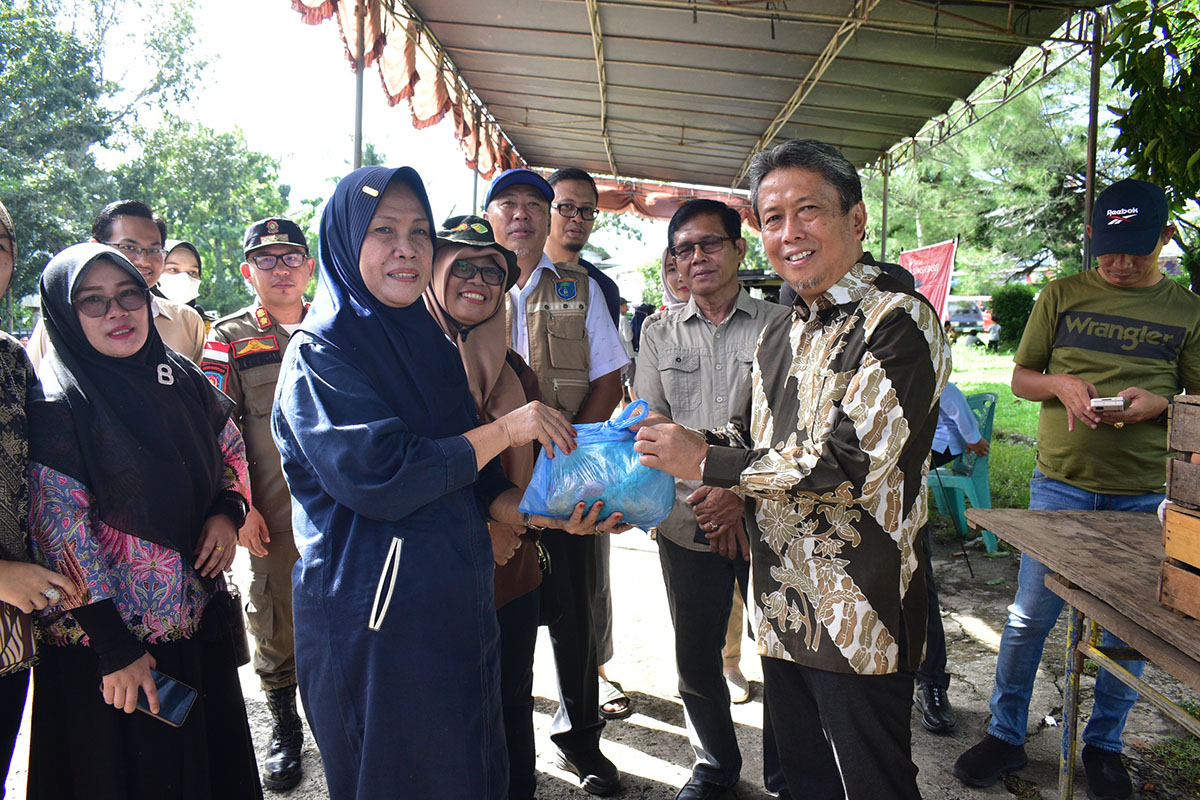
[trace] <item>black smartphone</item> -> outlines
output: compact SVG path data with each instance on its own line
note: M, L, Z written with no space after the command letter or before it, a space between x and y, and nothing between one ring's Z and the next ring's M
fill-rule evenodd
M174 727L182 726L197 696L195 689L151 668L151 673L157 690L160 707L159 714L154 714L149 710L148 699L144 691L139 688L137 709Z

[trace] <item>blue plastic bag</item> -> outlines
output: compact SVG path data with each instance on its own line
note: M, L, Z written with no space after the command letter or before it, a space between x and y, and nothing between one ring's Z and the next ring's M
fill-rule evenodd
M670 513L675 500L674 479L668 473L642 465L634 448L635 433L628 429L648 413L646 401L640 400L629 405L618 418L604 422L575 425L577 449L567 456L555 446L555 458L548 458L544 451L539 454L530 483L519 506L519 511L565 520L570 518L577 502L585 502L585 514L597 500L604 501L600 519L621 511L625 522L644 529L656 526Z

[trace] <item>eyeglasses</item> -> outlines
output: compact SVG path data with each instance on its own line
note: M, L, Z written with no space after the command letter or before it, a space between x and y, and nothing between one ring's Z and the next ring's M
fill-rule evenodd
M256 268L263 271L270 271L278 267L281 262L286 269L298 269L304 266L309 257L306 253L298 252L290 252L280 255L266 254L249 257Z
M714 254L720 250L724 241L731 240L731 237L723 236L721 237L707 237L696 242L684 242L669 248L672 255L679 261L690 261L694 256L694 252L697 245L706 254Z
M479 272L484 283L493 286L502 286L506 276L504 271L494 266L480 266L464 260L455 260L450 266L450 274L465 281L471 280Z
M132 312L144 308L147 302L147 291L140 288L129 288L119 291L116 297L107 297L99 295L89 295L74 301L73 305L78 312L90 318L99 318L108 314L114 300L122 310Z
M593 206L577 206L571 203L558 203L551 206L554 209L561 215L567 218L573 218L578 215L585 221L590 221L595 219L598 209Z
M166 251L160 248L145 248L122 243L108 242L102 243L114 248L131 260L138 259L143 259L153 261L159 261L163 260Z

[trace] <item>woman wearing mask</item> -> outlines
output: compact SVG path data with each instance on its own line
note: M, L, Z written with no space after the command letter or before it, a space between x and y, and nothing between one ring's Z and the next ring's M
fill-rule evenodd
M29 499L27 476L29 463L26 400L30 390L36 389L37 381L33 368L19 342L6 333L0 332L0 488L0 600L25 614L58 603L75 585L61 575L33 562L27 534ZM7 773L23 713L30 672L28 659L0 676L0 760L3 768L0 774L0 797L4 795L3 778ZM0 297L7 290L13 274L16 256L14 224L8 210L0 202Z
M43 646L36 666L28 797L39 800L157 798L208 800L262 797L230 633L232 610L220 574L230 565L249 497L242 435L229 418L229 400L215 390L196 366L164 345L152 321L147 284L138 270L115 249L95 242L68 247L49 262L41 278L41 302L50 345L42 364L42 396L30 405L30 531L36 550L74 583L60 606L65 612L42 613ZM136 711L141 692L151 713L164 711L152 669L196 690L196 696L178 728Z
M297 668L303 702L323 757L331 798L418 797L428 800L500 800L507 792L507 766L499 696L499 636L493 602L493 551L482 514L517 527L524 523L517 507L521 493L504 476L496 456L535 440L571 451L574 431L562 415L535 401L481 426L460 356L420 300L430 280L435 249L433 218L421 179L412 168L365 167L340 181L321 218L321 278L316 298L287 351L279 379L273 425L292 495L296 539L300 554L293 591ZM578 509L572 524L596 527L596 511L585 519Z
M164 269L154 289L170 300L179 304L189 306L198 312L205 321L206 329L212 324L205 311L197 302L201 290L202 272L202 262L198 249L190 242L171 239L165 243Z

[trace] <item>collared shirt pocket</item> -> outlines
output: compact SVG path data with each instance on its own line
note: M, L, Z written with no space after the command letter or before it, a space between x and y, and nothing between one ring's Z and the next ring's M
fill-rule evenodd
M699 407L701 400L700 356L698 352L682 349L674 349L663 352L659 363L665 397L673 412L692 411Z
M276 385L280 369L281 363L272 363L241 371L240 376L244 404L246 410L250 415L260 417L270 417Z

